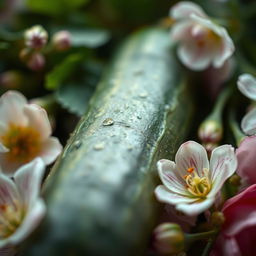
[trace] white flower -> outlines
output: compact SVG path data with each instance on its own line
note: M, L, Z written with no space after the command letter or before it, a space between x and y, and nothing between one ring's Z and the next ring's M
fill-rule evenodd
M239 76L237 84L240 91L251 100L256 101L256 80L252 75L248 74L243 74ZM255 135L256 133L256 108L253 108L243 117L241 125L242 129L246 135Z
M0 97L0 164L6 174L12 176L16 169L25 164L31 161L37 157L41 157L45 164L49 164L53 162L60 153L63 148L56 137L50 137L52 131L49 122L46 111L40 107L34 104L29 104L24 96L18 92L14 91L9 91Z
M46 30L40 25L36 25L26 30L24 34L25 38L25 42L26 46L35 49L40 49L46 45L48 38L48 34Z
M158 161L157 165L160 178L163 183L156 188L155 193L158 200L176 206L176 210L183 212L184 214L192 216L200 214L212 206L219 191L227 178L231 176L235 172L237 165L237 160L233 148L229 145L223 145L214 149L209 164L206 151L203 146L193 141L188 141L180 146L175 158L175 162L164 159Z
M223 66L225 62L234 52L234 45L225 28L222 27L212 22L204 12L201 7L194 3L184 1L176 4L170 11L170 17L176 21L171 31L171 37L174 42L179 42L178 51L178 57L184 65L190 69L198 71L206 69L211 65L215 68L219 68Z
M44 202L39 196L41 183L43 177L45 166L43 162L39 157L33 161L17 170L17 171L12 179L0 172L0 246L0 251L3 252L6 248L6 252L10 252L10 250L24 240L34 230L41 220L45 213L46 209Z

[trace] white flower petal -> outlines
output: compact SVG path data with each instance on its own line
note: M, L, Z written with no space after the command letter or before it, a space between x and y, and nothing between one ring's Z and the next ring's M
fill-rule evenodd
M163 159L162 159L157 162L157 167L159 175L160 178L164 185L171 191L175 193L182 194L187 194L185 188L185 184L184 180L177 171L175 163L169 160Z
M34 128L40 133L42 140L46 139L47 138L51 135L51 127L47 114L45 110L39 106L35 104L27 104L24 108L24 112L25 114L28 118L29 126Z
M195 45L194 46L192 41L188 42L182 42L180 46L178 48L177 53L180 60L186 67L194 71L201 71L207 68L210 64L211 59L209 53L209 51L201 48Z
M231 176L236 170L237 166L237 159L235 154L234 149L231 145L223 145L216 148L212 151L210 162L210 171L211 179L213 183L215 188L220 189L227 178Z
M7 148L0 142L0 153L4 153L9 152L9 149Z
M158 200L161 202L167 203L172 205L188 203L192 203L198 199L196 199L192 198L181 195L174 193L166 188L165 186L161 185L159 185L155 190L155 194Z
M243 118L241 123L241 127L243 131L246 135L255 135L256 133L256 108L254 108L248 112Z
M6 127L11 123L21 125L26 125L27 121L26 117L23 113L23 108L27 102L26 98L20 93L16 91L8 91L1 96L0 101L0 117L1 125L2 127Z
M179 2L170 9L170 14L171 18L176 19L185 19L189 18L191 14L195 14L202 17L206 17L207 16L203 10L200 6L192 2L188 1L182 1L180 2Z
M189 41L191 37L191 29L193 26L194 25L190 23L192 22L186 21L182 22L179 22L174 25L171 30L170 37L171 35L171 38L174 42L182 40Z
M45 164L49 164L56 160L57 156L61 153L62 149L62 146L57 138L53 137L49 137L42 145L42 151L40 152L40 156L44 162Z
M198 143L194 141L189 141L187 142L182 144L178 150L177 154L176 152L175 160L177 168L181 175L185 175L189 173L187 173L188 168L195 168L195 170L198 174L199 176L203 176L202 172L204 168L209 169L209 163L206 151L204 147Z
M45 204L42 199L37 199L36 201L29 210L22 223L17 229L14 234L7 238L5 243L12 245L16 245L25 240L39 224L42 219L44 216L46 211L46 207ZM1 246L1 242L3 242L6 240L4 240L0 242L0 246Z
M28 207L38 198L42 180L44 174L45 166L41 158L36 158L36 159L18 169L14 176L14 179L24 204Z
M9 204L14 205L14 201L20 200L19 199L19 197L17 189L15 185L11 179L5 175L4 174L0 174L0 205L7 205ZM0 213L1 215L1 211L0 209Z
M201 202L194 202L191 204L181 203L177 205L176 204L176 208L179 212L180 211L189 216L193 216L198 215L202 213L208 209L212 206L214 202L214 198L208 198Z
M248 74L244 74L239 76L237 84L240 91L246 96L252 100L255 100L256 102L256 80L252 75Z

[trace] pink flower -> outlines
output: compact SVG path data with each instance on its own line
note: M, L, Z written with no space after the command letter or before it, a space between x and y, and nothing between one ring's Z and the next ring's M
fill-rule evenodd
M172 28L171 33L171 37L174 42L179 42L178 51L178 57L184 65L190 69L197 71L204 70L211 65L215 68L221 68L225 62L234 52L234 45L225 28L222 27L212 22L204 12L201 7L194 3L188 1L184 1L176 4L170 11L170 15L176 22Z
M256 226L256 185L252 185L241 193L230 199L226 201L223 207L222 211L225 217L225 222L217 239L214 247L212 252L211 252L210 256L255 256Z
M7 175L12 176L16 169L25 164L31 161L37 157L41 157L45 164L49 164L53 162L60 153L63 148L56 137L50 137L52 131L49 122L46 111L40 107L34 104L28 104L27 100L21 93L14 91L9 91L0 97L0 164Z
M60 51L64 51L69 49L71 46L71 35L69 31L63 30L58 32L53 35L52 43L56 50Z
M27 47L35 49L40 49L46 45L48 38L48 34L46 30L40 25L36 25L26 30L24 34L25 39L25 43Z
M205 148L201 145L193 141L189 141L181 145L175 156L175 162L164 159L158 161L157 165L160 178L163 184L156 188L155 193L158 200L175 206L176 210L180 211L189 216L198 215L211 207L215 201L217 195L225 181L229 177L235 172L237 165L237 160L233 148L229 145L223 145L214 149L209 163Z
M45 166L43 162L39 157L33 161L19 168L12 179L0 172L0 246L0 252L2 253L5 251L9 255L15 246L24 240L34 230L41 220L45 213L46 208L43 200L39 197L41 182L43 177Z
M236 151L236 155L238 160L238 164L237 173L242 179L243 186L244 185L249 185L256 184L256 159L255 155L256 143L256 136L251 136L249 137L245 137L241 143Z

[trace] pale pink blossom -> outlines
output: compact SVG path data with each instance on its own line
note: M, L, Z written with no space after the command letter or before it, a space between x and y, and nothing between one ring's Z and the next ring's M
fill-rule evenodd
M158 186L155 191L156 196L159 201L170 204L175 206L176 210L180 211L189 216L197 215L208 209L213 205L220 190L226 179L232 175L235 171L237 166L237 160L233 148L229 145L223 145L214 149L209 163L207 153L204 147L196 142L192 141L189 141L181 145L175 156L175 162L164 159L158 161L157 166L160 178L163 184Z
M238 160L237 174L242 178L242 186L244 187L249 185L256 184L256 159L255 155L256 145L256 136L249 136L251 137L246 137L244 138L239 146L236 151L236 155Z
M53 35L52 43L56 50L60 51L64 51L69 49L71 46L71 35L69 31L63 30L61 31L59 31Z
M225 220L224 224L216 241L213 249L209 256L255 256L256 227L256 185L252 185L241 193L233 197L226 201L222 209L222 213L224 214Z
M49 164L53 162L60 153L62 149L62 147L57 138L50 136L52 132L46 111L37 105L28 103L26 99L21 93L14 91L9 91L0 97L0 164L7 175L12 176L16 169L25 164L31 161L37 157L41 157L45 164Z
M243 74L239 76L237 84L240 91L251 100L256 101L256 80L252 75L248 74ZM250 135L255 135L256 133L256 108L252 108L243 118L242 120L241 127L245 134Z
M183 1L177 3L170 11L170 16L175 22L171 31L171 37L173 41L179 43L177 53L179 58L184 65L190 69L197 71L204 70L212 65L215 68L219 68L223 66L226 60L230 58L233 53L235 48L232 40L228 34L227 30L213 22L204 12L200 6L192 2L187 1Z
M43 162L39 157L33 161L19 168L12 179L0 172L0 246L0 252L9 253L4 255L10 255L14 250L12 249L29 236L31 233L38 225L45 214L46 209L45 204L41 198L39 197L41 184L44 173L45 166Z

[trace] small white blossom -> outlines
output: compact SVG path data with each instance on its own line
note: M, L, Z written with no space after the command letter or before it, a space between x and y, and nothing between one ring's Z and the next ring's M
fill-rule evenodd
M251 100L256 101L256 80L252 75L248 74L243 74L239 76L237 84L240 91ZM252 108L243 118L242 120L241 127L245 134L250 135L255 135L256 133L256 108Z
M46 30L40 25L36 25L26 30L24 35L25 37L25 45L30 48L36 49L40 49L46 45L48 38L48 34Z
M193 216L201 213L210 208L215 201L218 193L227 178L231 176L235 172L237 165L237 160L233 148L229 145L223 145L214 149L209 164L206 151L203 146L193 141L188 141L180 146L175 158L175 162L164 159L158 161L157 166L160 178L163 183L156 188L155 193L158 200L175 206L177 210L182 212L187 215Z
M12 176L16 169L25 164L31 161L37 157L41 157L45 164L49 164L53 162L60 153L62 149L62 147L58 139L50 136L52 132L47 114L45 110L37 105L28 103L26 99L21 93L14 91L9 91L0 97L0 164L6 174Z
M12 180L1 172L0 175L0 246L0 252L4 255L10 255L15 252L14 248L21 242L29 236L31 232L35 229L45 214L46 208L43 200L39 197L41 182L43 177L45 166L43 162L39 157L33 161L17 170Z
M192 70L198 71L206 69L212 65L215 68L219 68L223 66L225 62L234 52L234 45L225 28L218 25L211 21L209 17L204 12L201 7L194 3L185 1L176 4L170 11L170 16L175 22L171 31L171 37L174 42L178 42L178 57L185 66Z

